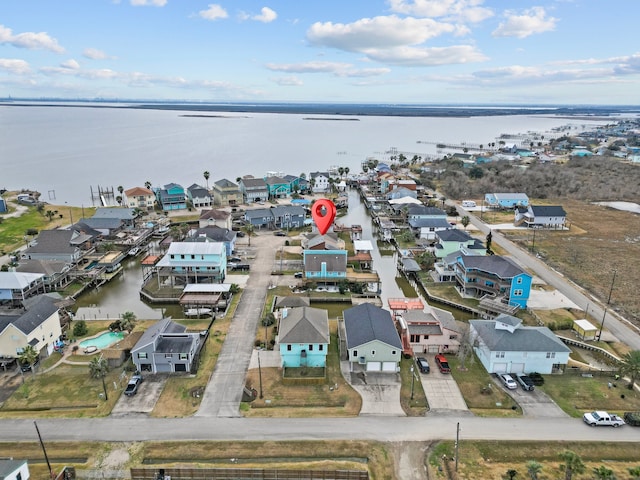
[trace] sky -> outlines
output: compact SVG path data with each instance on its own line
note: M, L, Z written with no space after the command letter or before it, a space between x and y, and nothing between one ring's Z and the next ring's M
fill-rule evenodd
M429 104L563 104L640 105L640 38L637 33L640 5L638 0L221 0L217 2L195 0L1 0L0 5L0 97L26 98L186 100L208 102L324 102Z

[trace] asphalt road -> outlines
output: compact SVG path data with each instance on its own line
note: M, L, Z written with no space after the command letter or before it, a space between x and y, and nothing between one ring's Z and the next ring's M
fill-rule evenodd
M548 284L552 286L585 311L588 309L590 315L597 319L603 319L605 312L600 300L595 298L561 274L547 266L544 262L525 251L507 239L499 232L494 230L492 236L492 242L503 248L519 265L538 276ZM604 328L610 332L621 341L627 344L634 350L640 350L640 330L627 320L608 310L604 322ZM462 215L467 215L474 226L485 235L489 233L490 227L470 212L456 205ZM605 284L612 279L605 279Z
M539 441L552 440L577 441L640 442L640 428L625 426L619 428L587 426L581 419L565 418L520 418L510 419L430 414L426 417L381 417L327 418L227 418L195 417L176 419L160 419L137 416L133 417L78 419L43 419L36 422L45 441L138 441L257 440L281 441L286 440L375 440L388 442L407 441L424 441L456 438L456 424L460 422L460 440L471 439L526 441ZM5 419L0 422L0 435L3 441L37 441L33 420Z

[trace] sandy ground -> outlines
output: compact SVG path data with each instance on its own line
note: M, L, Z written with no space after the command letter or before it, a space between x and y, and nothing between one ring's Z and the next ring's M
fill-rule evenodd
M532 288L527 304L528 308L536 310L549 310L567 308L574 308L579 310L581 308L561 293L556 290L548 291Z

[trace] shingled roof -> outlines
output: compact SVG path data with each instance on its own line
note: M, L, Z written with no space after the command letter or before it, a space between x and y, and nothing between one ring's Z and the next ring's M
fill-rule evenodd
M354 348L372 341L376 340L397 348L402 350L402 345L391 315L388 311L368 303L364 303L355 307L348 309L343 312L347 344L347 348Z

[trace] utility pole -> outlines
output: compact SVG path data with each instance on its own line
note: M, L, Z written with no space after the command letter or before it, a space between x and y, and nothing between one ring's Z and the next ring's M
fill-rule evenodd
M600 327L598 335L598 341L600 341L602 332L606 317L607 311L607 310L609 306L616 277L617 272L614 268L613 272L613 276L612 281L609 292L607 302L605 306L604 313Z
M259 351L258 352L257 354L258 358L259 380L259 398L262 399L263 397L262 377L261 374L261 367Z
M43 451L46 462L49 470L50 478L53 479L54 477L54 473L53 471L50 463L48 457L42 438L36 422L37 421L34 421L34 425L36 429L39 440L39 442Z
M410 368L411 376L411 400L415 399L414 398L414 382L415 376L414 371L414 367L412 364Z
M459 447L459 442L460 424L458 421L457 423L456 437L455 448L455 470L457 473L458 469Z

